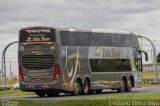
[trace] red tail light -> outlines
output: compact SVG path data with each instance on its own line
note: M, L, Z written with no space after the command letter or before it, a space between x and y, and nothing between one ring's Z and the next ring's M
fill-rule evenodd
M54 80L57 80L60 76L60 68L58 64L56 64L55 69L54 76Z
M22 67L19 66L19 80L23 80L23 76Z

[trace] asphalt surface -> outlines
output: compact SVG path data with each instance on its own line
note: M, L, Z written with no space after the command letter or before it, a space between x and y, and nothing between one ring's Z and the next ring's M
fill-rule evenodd
M143 87L141 88L134 88L133 87L132 92L119 93L115 92L117 91L105 90L100 94L85 95L73 96L62 94L61 94L57 97L48 97L40 98L36 95L19 96L1 97L0 100L1 101L13 99L19 99L32 100L44 102L56 102L68 100L75 100L85 98L93 98L91 97L98 98L102 98L114 96L122 96L129 95L144 94L153 94L160 93L160 87Z

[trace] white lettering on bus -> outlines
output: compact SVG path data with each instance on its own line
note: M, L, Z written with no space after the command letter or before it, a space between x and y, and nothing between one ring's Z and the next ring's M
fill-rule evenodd
M25 41L32 42L30 41L35 42L49 42L51 38L45 37L27 37L27 40Z
M121 53L122 52L113 48L110 50L107 48L108 49L104 48L103 49L103 57L108 58L119 58Z

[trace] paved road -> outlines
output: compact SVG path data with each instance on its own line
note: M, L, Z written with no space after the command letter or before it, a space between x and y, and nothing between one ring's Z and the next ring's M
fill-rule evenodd
M28 100L32 100L46 102L54 102L68 100L75 100L83 98L91 98L89 97L101 98L113 96L120 96L124 95L122 96L129 95L144 94L159 93L160 93L160 87L144 87L140 88L135 88L131 91L133 92L119 93L118 93L115 91L108 90L104 91L100 94L84 95L76 96L72 96L61 94L59 95L61 96L55 97L49 97L39 98L39 97L35 95L21 96L17 96L5 97L1 97L0 100L5 100L16 99L23 98Z

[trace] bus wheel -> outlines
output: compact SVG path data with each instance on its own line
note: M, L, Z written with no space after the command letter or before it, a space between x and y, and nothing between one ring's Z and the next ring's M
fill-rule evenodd
M94 92L94 90L90 90L89 94L93 94Z
M81 82L77 80L76 83L77 86L76 87L75 91L73 91L72 90L71 95L75 96L80 94L82 86Z
M126 82L124 78L123 78L121 82L121 87L117 89L117 92L125 92L126 88Z
M99 90L95 90L95 93L99 94L100 93L104 90L100 89L97 89Z
M89 94L90 90L90 83L88 79L85 79L84 82L83 86L82 89L83 87L82 93L85 95Z
M45 92L36 92L36 94L40 97L45 97Z
M131 78L129 78L126 88L127 93L128 92L131 92L132 88L132 82Z
M59 92L47 92L47 96L50 97L55 97L59 95Z

